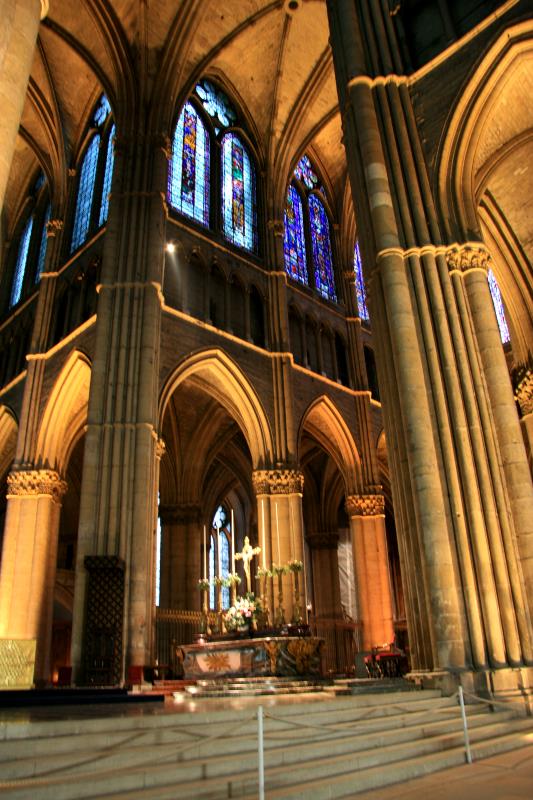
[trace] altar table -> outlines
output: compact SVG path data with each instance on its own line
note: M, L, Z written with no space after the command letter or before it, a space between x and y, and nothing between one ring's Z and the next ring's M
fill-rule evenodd
M298 637L285 636L279 637L251 638L205 642L182 646L184 678L277 676L284 677L309 675L310 676L321 676L321 654L325 640L315 637Z

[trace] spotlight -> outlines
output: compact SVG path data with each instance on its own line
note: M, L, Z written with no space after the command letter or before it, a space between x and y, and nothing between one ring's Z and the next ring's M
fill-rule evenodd
M176 246L174 242L171 241L166 243L165 247L165 251L170 254L174 253L176 249Z

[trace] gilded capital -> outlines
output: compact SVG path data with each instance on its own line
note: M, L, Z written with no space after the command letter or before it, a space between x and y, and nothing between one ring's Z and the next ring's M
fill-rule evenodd
M490 266L491 259L488 251L483 245L471 244L466 244L461 246L455 245L446 251L446 259L449 271L454 272L466 273L471 270L480 270L487 272Z
M46 224L46 234L48 238L54 237L63 230L64 224L62 219L56 218L58 219L50 219Z
M11 472L7 478L7 496L28 496L47 495L52 497L56 502L60 502L62 497L68 489L67 483L61 479L58 473L53 470L23 470Z
M525 416L533 413L533 371L530 369L527 370L518 384L515 389L515 397L519 405L522 416Z
M346 511L350 517L359 516L384 516L385 510L385 504L383 495L379 494L364 494L360 495L353 495L347 496L345 505Z
M166 451L166 445L163 439L162 438L158 438L156 442L156 458L160 460L162 458Z
M274 494L303 494L304 474L297 470L257 470L252 475L252 481L255 495Z

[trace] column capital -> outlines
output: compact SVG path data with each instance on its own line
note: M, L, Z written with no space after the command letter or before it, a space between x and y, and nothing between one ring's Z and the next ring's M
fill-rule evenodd
M298 470L292 469L275 469L273 470L257 470L252 473L252 481L255 495L282 494L303 494L304 477L303 473Z
M529 367L527 369L519 382L516 386L514 391L515 397L520 407L522 417L533 413L533 372Z
M161 438L157 438L156 443L156 448L155 455L156 453L156 458L160 460L162 458L166 451L166 446L165 441Z
M52 497L56 502L60 502L62 497L68 489L67 483L61 479L60 475L55 470L21 470L19 471L12 471L7 478L7 496L29 496L48 495Z
M381 494L374 493L370 494L350 495L346 497L345 509L349 516L353 517L358 516L362 517L366 516L371 517L384 516L385 508L384 496Z
M486 247L481 243L466 243L461 245L457 244L450 247L446 250L446 259L448 267L450 273L454 272L465 273L474 270L480 270L486 273L491 265L491 257Z
M275 219L269 219L267 223L267 227L272 230L275 236L282 237L284 234L284 225L283 220Z
M51 238L56 237L63 229L64 225L64 221L58 217L54 219L50 219L46 224L46 237Z

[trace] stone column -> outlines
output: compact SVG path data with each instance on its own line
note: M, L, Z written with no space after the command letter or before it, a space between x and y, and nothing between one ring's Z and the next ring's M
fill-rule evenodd
M346 510L349 516L353 555L359 620L362 624L362 646L364 650L371 650L375 646L393 642L394 637L388 557L387 550L383 496L379 494L351 495L346 498Z
M58 540L61 500L67 488L66 484L54 470L19 470L11 472L8 478L7 505L0 585L0 638L37 639L34 679L37 685L43 685L50 682L50 654Z
M312 615L317 619L342 619L342 610L340 598L340 584L338 558L338 534L328 532L320 533L310 533L307 538L309 543L312 565L314 606Z
M0 107L2 111L0 118L0 212L3 207L5 191L15 148L15 144L26 96L27 86L33 61L40 20L46 16L48 9L48 0L0 0Z
M304 605L305 569L302 512L303 474L297 470L289 469L276 469L274 470L257 470L252 475L253 484L258 503L257 512L259 535L259 545L262 549L259 559L260 565L269 568L273 565L287 565L292 559L304 563L304 569L300 574L301 605ZM292 575L284 575L283 580L284 605L286 620L290 621L294 612Z
M165 608L178 609L199 610L201 603L198 581L200 577L201 541L200 530L200 507L195 504L177 504L170 506L160 506L159 512L161 521L162 533L161 568L161 584L160 605Z

